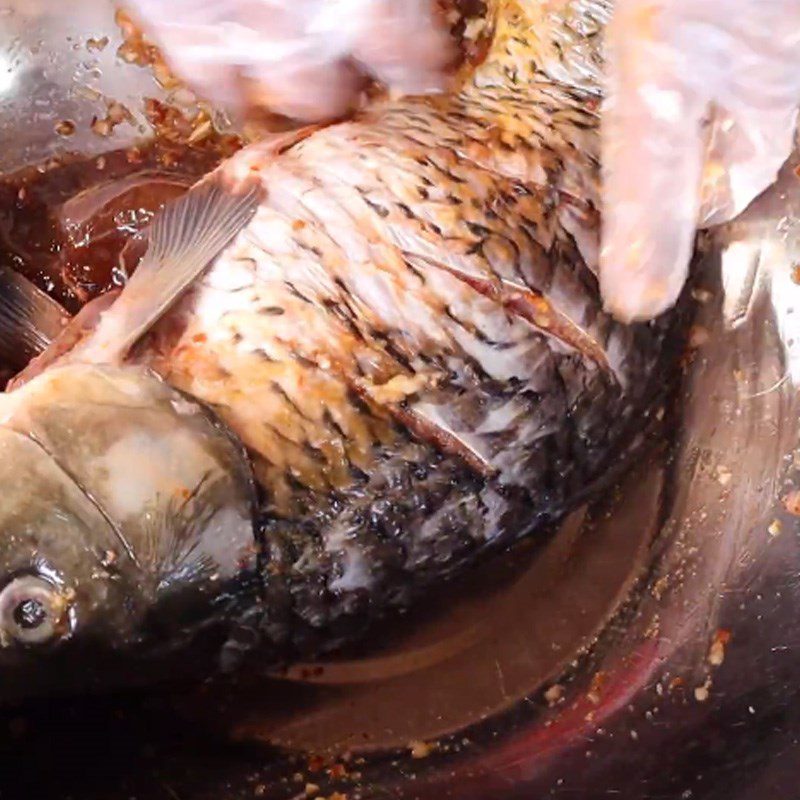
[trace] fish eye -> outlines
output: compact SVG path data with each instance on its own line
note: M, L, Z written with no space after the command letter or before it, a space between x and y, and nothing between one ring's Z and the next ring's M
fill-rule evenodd
M13 579L0 593L0 639L13 640L24 645L33 645L44 644L63 634L66 630L68 603L66 596L47 580L36 576L27 575Z

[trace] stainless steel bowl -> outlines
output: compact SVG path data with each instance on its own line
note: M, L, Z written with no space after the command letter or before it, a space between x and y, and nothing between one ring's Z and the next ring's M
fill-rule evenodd
M361 649L321 666L304 666L234 687L54 704L6 715L0 746L5 757L0 796L84 798L284 798L344 793L350 798L601 796L752 799L794 795L800 731L800 649L795 621L800 611L798 521L783 505L799 479L797 383L800 378L800 287L797 283L800 183L790 164L776 187L756 202L740 220L709 237L698 273L699 317L675 412L665 419L668 443L595 507L575 513L543 549L518 551L439 596L408 620ZM69 149L94 154L128 144L148 132L140 112L142 97L163 95L148 72L117 60L118 37L109 0L5 0L0 6L0 170L11 170ZM106 108L102 96L124 101L136 115L106 140L89 133L90 120ZM54 131L65 117L76 122L77 133L65 140ZM87 49L88 38L111 40L101 51Z

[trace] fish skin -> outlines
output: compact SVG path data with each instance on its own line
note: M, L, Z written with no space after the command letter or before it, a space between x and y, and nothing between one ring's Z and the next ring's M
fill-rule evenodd
M396 100L349 122L317 130L282 153L255 145L237 155L222 169L259 176L266 198L249 224L179 305L137 348L132 359L151 367L174 386L210 405L248 447L262 491L261 558L265 586L262 600L240 621L223 654L223 666L234 667L253 646L270 662L322 652L359 633L371 619L411 602L429 586L463 570L489 548L499 549L555 520L603 482L613 463L623 458L664 389L675 317L626 328L603 313L594 273L598 232L598 118L601 30L610 13L610 1L591 0L544 4L517 0L498 0L491 6L493 41L487 57L453 96Z

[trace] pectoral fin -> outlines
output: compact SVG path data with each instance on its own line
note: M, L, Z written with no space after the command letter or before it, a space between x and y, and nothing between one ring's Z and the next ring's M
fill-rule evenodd
M199 183L183 196L166 207L157 217L147 232L148 247L134 274L112 307L104 313L94 334L87 339L80 353L81 359L99 362L117 361L125 357L130 348L158 321L197 278L207 269L248 223L257 209L262 194L260 185L254 178L234 187L219 171Z

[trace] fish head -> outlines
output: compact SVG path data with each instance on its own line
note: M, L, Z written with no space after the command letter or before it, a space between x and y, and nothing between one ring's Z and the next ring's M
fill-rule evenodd
M212 669L237 616L257 594L256 552L253 528L254 490L247 458L240 445L208 410L140 368L72 364L44 372L18 390L0 396L0 699L108 688Z

